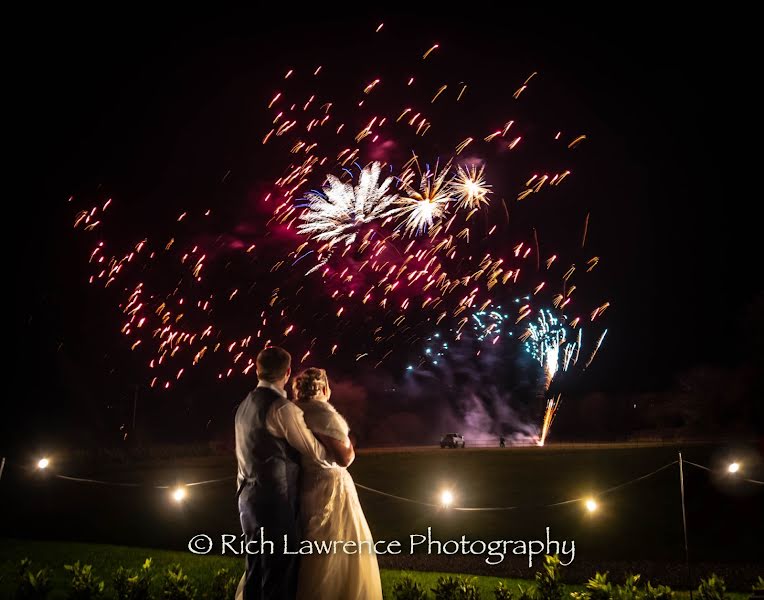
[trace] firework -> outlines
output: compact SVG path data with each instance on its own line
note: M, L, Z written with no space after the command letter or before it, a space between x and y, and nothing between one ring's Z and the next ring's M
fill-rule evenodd
M567 338L567 330L564 324L565 317L559 318L549 310L540 310L537 321L529 323L528 328L521 338L525 340L525 348L531 355L543 367L545 375L544 391L548 389L560 366L560 349L564 344L568 349L571 344L566 344ZM570 351L565 349L566 354Z
M460 165L457 169L456 175L452 183L452 190L457 197L458 201L457 207L470 210L478 208L488 203L487 195L491 193L491 186L487 185L483 175L485 168L481 166L479 170L475 166L463 167Z
M437 222L441 220L448 210L449 204L455 200L453 191L450 185L450 162L439 173L437 163L432 171L428 167L420 176L420 186L416 189L406 181L405 175L401 179L403 183L404 194L398 200L399 207L395 214L404 218L403 226L405 235L414 236L426 232Z
M609 330L605 329L598 340L592 353L590 357L586 363L584 368L588 368L596 355L608 331Z
M307 208L300 216L301 223L298 227L298 232L309 236L318 241L329 241L330 245L344 242L346 246L352 244L356 239L359 228L363 225L388 216L398 196L390 191L393 178L389 176L380 183L381 163L373 162L361 171L356 186L340 181L336 176L328 175L326 184L321 192L313 191L306 194Z
M443 333L438 350L462 334L476 342L474 351L512 337L505 349L523 350L516 334L533 320L536 304L553 306L545 292L559 292L558 310L573 311L572 281L596 266L598 257L567 272L559 290L552 281L531 280L540 270L550 279L556 255L543 264L536 232L514 230L514 207L503 198L530 197L558 187L571 170L545 174L543 169L524 171L499 188L488 185L484 173L501 172L507 149L514 149L535 128L502 114L468 112L481 92L480 81L470 80L470 87L455 74L433 72L437 67L451 69L442 48L428 40L407 66L360 77L345 63L338 78L338 66L329 63L302 71L283 64L277 88L261 101L267 107L268 125L254 143L264 143L278 166L259 207L269 213L261 222L238 223L212 240L210 221L199 221L211 213L177 205L165 231L151 240L137 234L130 247L112 249L103 215L110 202L77 213L76 228L98 234L98 243L90 248L91 282L107 287L124 317L118 326L132 349L148 363L154 387L166 389L214 363L217 377L253 376L256 351L269 343L299 346L303 361L344 357L378 365L400 347L427 341L435 324ZM577 361L581 341L568 332L556 342L533 323L544 342L536 341L548 381ZM594 313L581 311L584 321L599 319L608 306L604 303ZM524 81L519 103L530 99L531 76ZM395 25L375 22L378 41ZM524 297L517 313L500 307L509 306L509 298ZM455 157L468 149L473 158L454 168ZM332 337L311 329L315 321L331 328ZM432 157L436 166L420 169L419 156ZM571 141L576 154L587 149L580 138ZM469 132L453 125L454 110ZM259 232L257 239L237 233L240 229ZM502 198L501 208L488 200L499 192ZM395 162L405 154L414 157L402 165ZM481 208L485 218L471 218ZM529 201L515 205L523 212ZM568 325L575 330L578 317Z
M381 355L383 359L391 354L388 346L401 331L410 339L425 339L422 330L430 322L452 326L458 334L470 321L468 315L477 310L495 310L493 295L501 295L500 287L518 285L522 261L530 257L539 266L538 243L533 257L531 245L521 242L523 253L515 253L517 264L509 264L503 248L497 246L499 224L489 222L494 217L486 209L486 219L471 219L480 208L490 208L491 188L483 175L490 156L519 144L521 123L505 118L492 118L490 127L476 122L474 131L449 140L452 123L438 123L436 114L423 113L463 99L467 85L463 80L452 86L445 77L432 87L423 85L416 71L437 66L430 61L412 67L416 72L377 73L352 92L354 100L343 96L338 85L312 90L299 99L278 97L278 104L271 103L273 134L267 142L284 146L284 175L274 182L274 193L284 198L275 208L273 221L283 225L286 233L293 227L302 236L287 260L278 260L275 269L290 264L319 279L337 305L325 313L349 325L357 310L367 313L376 307L379 326L374 332L374 348L360 356ZM342 211L342 222L327 221L321 233L308 223L321 218L320 211L310 210L310 197L317 209L326 201L327 191L321 190L317 199L305 191L318 179L371 157L395 158L398 148L410 151L412 158L400 167L393 161L384 163L396 177L388 193L398 195L391 205L381 209L373 227L362 227L348 211ZM527 175L521 179L532 194L558 184L570 170L561 175ZM453 148L453 153L435 161L435 168L420 169L419 155L434 156L434 149ZM452 167L454 157L468 148L480 157L469 162L481 165ZM384 83L385 89L399 93L392 106L380 101L377 91ZM442 51L436 43L423 55L425 59L435 50ZM509 209L502 198L503 213L509 223ZM303 105L304 118L295 108ZM361 123L361 127L345 127L351 123ZM532 76L525 78L524 87L530 84ZM291 113L283 110L292 103ZM311 105L312 98L323 98Z
M540 446L544 446L546 439L559 406L561 399L561 395L558 395L556 399L549 399L546 408L542 424L541 432L538 444Z
M569 332L565 324L567 316L543 308L535 321L530 322L520 338L525 344L526 351L541 365L544 373L543 385L540 393L545 397L554 378L560 370L566 371L573 365L577 364L583 344L583 328L578 326L580 321L578 317L570 321L570 327L577 330L574 340L569 338ZM547 406L543 418L539 446L544 444L559 404L559 394L557 400L547 400ZM599 337L589 358L582 369L587 369L597 353L607 333L607 328ZM570 287L569 293L576 287Z
M505 333L504 325L508 315L502 313L502 309L499 305L496 310L486 311L478 311L472 314L472 320L473 330L478 340L482 341L489 339L492 343L496 343ZM510 331L508 335L512 335Z

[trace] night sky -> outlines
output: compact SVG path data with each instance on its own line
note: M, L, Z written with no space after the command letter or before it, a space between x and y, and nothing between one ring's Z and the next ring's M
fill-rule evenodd
M734 31L721 17L613 16L609 25L597 18L524 15L505 20L483 13L417 17L343 12L288 20L277 13L251 12L238 14L157 16L135 14L119 16L60 14L20 25L25 35L6 78L14 105L5 115L11 130L15 168L6 176L20 189L5 200L15 215L7 220L11 235L21 238L6 252L5 263L17 268L10 291L18 303L13 313L20 337L11 344L19 383L5 405L18 416L3 420L3 430L15 444L40 435L100 428L103 405L116 405L122 419L137 382L146 383L142 367L130 357L111 306L86 283L84 246L73 233L69 195L103 194L123 203L135 203L135 214L176 215L178 206L214 206L222 228L239 217L241 206L274 174L272 160L260 142L267 125L263 108L286 69L313 68L320 52L322 63L357 62L366 58L347 49L361 48L379 21L392 31L390 50L373 58L388 69L411 59L410 48L427 48L431 42L468 49L460 59L481 81L498 80L487 110L508 101L506 93L523 75L537 70L544 92L533 102L540 119L554 118L587 135L586 157L572 193L580 210L591 210L591 243L603 258L602 292L612 305L607 314L608 340L580 389L623 393L666 389L686 369L703 365L732 366L748 361L762 326L754 304L761 287L753 235L758 172L749 169L744 131L749 100L743 85L750 39L743 35L723 44L717 33ZM205 387L193 400L173 396L155 402L172 404L178 412L206 412L206 402L220 403L219 416L230 410L248 384ZM137 220L124 226L151 234L155 223ZM540 232L543 241L569 225L560 222Z

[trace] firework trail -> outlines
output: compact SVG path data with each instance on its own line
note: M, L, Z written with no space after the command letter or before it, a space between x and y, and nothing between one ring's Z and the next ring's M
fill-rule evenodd
M546 439L559 406L561 399L561 395L559 395L554 399L550 399L548 400L542 423L541 433L540 434L538 444L540 446L544 446Z

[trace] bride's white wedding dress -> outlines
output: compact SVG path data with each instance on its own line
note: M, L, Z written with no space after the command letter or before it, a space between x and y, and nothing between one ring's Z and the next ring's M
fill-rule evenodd
M373 539L359 500L353 479L347 470L333 463L331 467L323 467L304 459L303 464L301 507L303 539L314 541L339 541L370 542L372 544L357 544L364 549L356 554L348 554L339 547L337 553L305 555L301 557L297 598L301 600L382 600L380 575L376 554L371 550ZM304 414L307 426L314 432L342 441L347 439L349 429L347 423L331 404L321 399L298 403Z

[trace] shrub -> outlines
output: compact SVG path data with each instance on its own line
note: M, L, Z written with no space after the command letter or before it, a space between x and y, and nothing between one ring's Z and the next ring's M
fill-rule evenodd
M613 596L613 590L612 585L608 580L608 573L596 573L594 577L587 582L584 591L570 593L574 600L612 600Z
M673 600L674 594L670 587L661 585L653 587L649 581L643 592L644 600Z
M165 600L193 600L196 596L196 590L189 580L188 576L184 574L179 564L174 564L169 567L165 574L162 589L162 598Z
M392 592L394 600L426 600L427 596L425 591L418 582L414 581L410 576L404 576L397 580L393 586Z
M761 577L763 576L759 576L757 581L752 587L752 591L764 591L764 578Z
M51 588L50 574L50 570L46 568L42 568L35 573L32 569L32 562L27 558L20 561L18 573L18 584L15 597L19 600L44 600Z
M557 555L552 556L548 555L544 557L544 562L542 570L536 573L535 582L536 580L536 597L540 600L562 600L563 596L563 589L560 577L560 561Z
M65 565L65 570L72 572L71 589L71 596L72 600L91 600L103 597L105 585L104 580L97 580L94 575L92 565L86 564L81 565L79 560L72 565Z
M623 585L616 586L615 593L615 597L619 600L640 600L642 596L642 592L639 588L640 575L628 574Z
M459 576L451 577L451 576L437 578L436 587L432 589L435 595L435 600L480 600L480 595L473 578L465 579Z
M719 577L715 574L713 574L706 579L701 579L701 583L698 589L698 594L701 600L724 600L725 598L726 586L723 578Z
M531 585L531 586L524 587L520 584L518 584L518 593L517 600L536 600L536 592L535 588Z
M114 586L118 600L149 600L149 590L151 579L151 560L149 557L137 572L124 568L120 566L115 575L113 581Z
M221 568L214 573L210 596L211 600L234 600L235 594L238 586L239 580L236 576L232 575L227 568Z
M511 590L505 586L503 582L499 581L493 592L495 600L513 600L513 594Z

